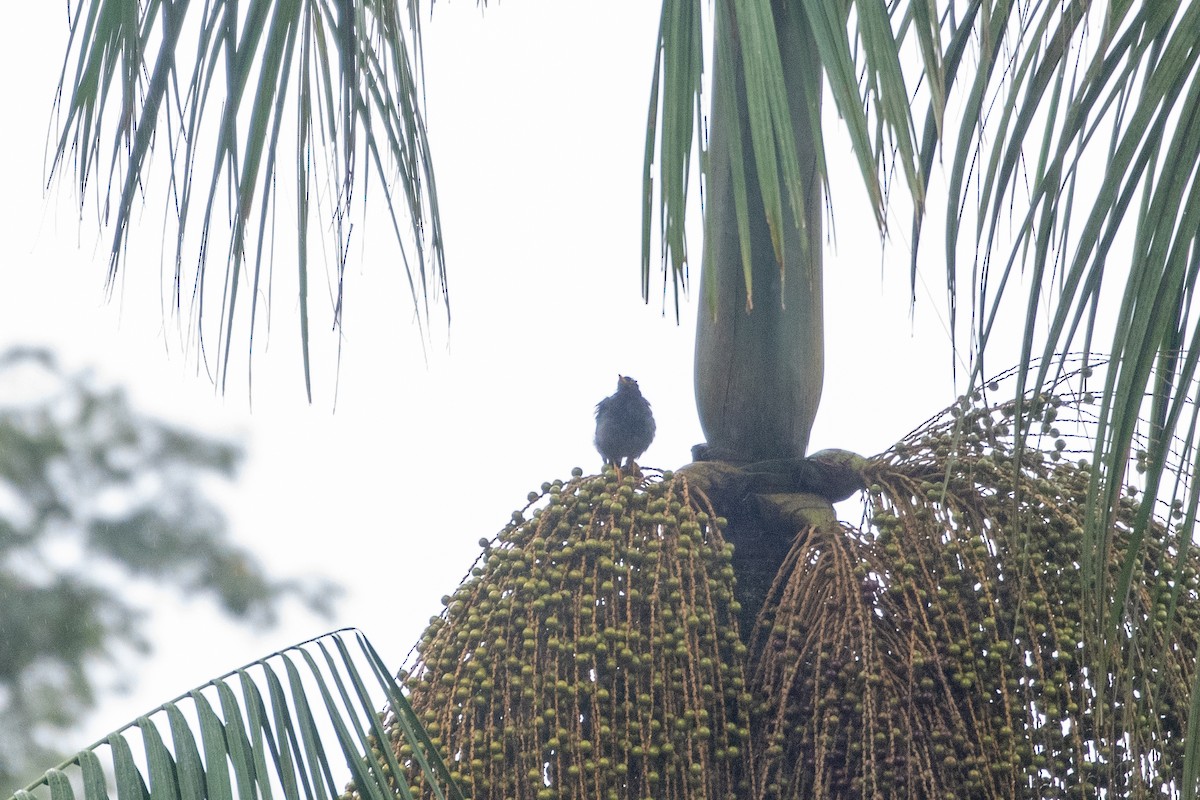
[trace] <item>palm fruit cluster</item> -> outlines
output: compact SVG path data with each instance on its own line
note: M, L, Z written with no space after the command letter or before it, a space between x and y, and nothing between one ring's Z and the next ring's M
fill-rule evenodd
M1115 579L1131 546L1138 549L1120 640L1096 645L1096 617L1084 612L1081 566L1085 501L1092 472L1086 460L1070 460L1091 447L1090 398L1081 394L993 406L963 401L876 459L867 467L867 525L801 532L768 600L751 644L749 678L769 706L753 737L763 797L1069 798L1170 796L1181 785L1183 739L1200 629L1200 564L1181 520L1181 505L1151 503L1161 512L1139 542L1130 537L1144 498L1130 488L1120 504L1105 567ZM1018 458L1012 441L1019 412L1031 433Z
M763 530L792 542L745 648L739 635L734 571L719 512L740 502L738 525L746 518L745 498L730 498L671 473L621 478L614 472L545 484L494 540L484 540L482 558L424 634L404 677L414 706L465 793L478 799L627 798L1127 798L1178 795L1183 779L1183 742L1200 638L1200 559L1191 543L1192 516L1174 496L1129 486L1114 511L1113 533L1101 550L1089 550L1084 525L1096 426L1089 394L1056 393L992 406L982 395L957 403L863 467L864 505L861 524L798 521L777 513ZM413 765L418 755L392 725L390 746L409 771L398 778L419 797L433 796ZM1085 582L1089 553L1096 553L1110 588L1128 576L1129 596L1088 598L1098 584ZM1101 635L1112 607L1121 613L1117 636ZM1151 456L1140 450L1129 461L1134 481Z
M467 796L519 800L651 798L662 800L753 796L749 772L742 767L748 746L750 696L744 677L745 648L739 637L730 546L723 541L715 510L680 477L667 473L620 477L611 467L602 475L544 484L493 540L483 540L484 554L426 631L404 676L413 705ZM410 744L393 741L402 762L414 763ZM408 777L417 796L432 796L412 772Z

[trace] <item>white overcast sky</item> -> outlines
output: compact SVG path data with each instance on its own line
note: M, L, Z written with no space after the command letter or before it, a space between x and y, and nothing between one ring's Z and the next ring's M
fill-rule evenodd
M429 617L472 564L479 537L492 535L540 482L601 465L591 443L594 403L614 389L617 373L635 375L653 405L660 432L643 463L672 469L688 462L690 446L702 440L692 398L694 297L679 325L657 300L645 306L639 297L641 163L658 4L625 0L608 3L512 0L481 10L472 2L438 3L425 30L430 127L447 245L454 322L448 332L437 315L426 365L386 228L354 234L336 414L332 336L325 334L315 355L316 401L305 403L294 328L284 320L294 308L279 277L269 346L255 360L252 411L242 369L222 396L179 344L178 319L163 316L158 297L162 208L146 208L132 236L149 256L130 263L110 302L103 290L109 230L99 228L90 209L78 223L67 185L43 192L51 103L67 37L64 2L17 3L9 11L0 62L2 108L0 344L50 344L70 367L94 365L102 377L126 384L139 405L169 418L239 438L250 450L246 468L227 496L233 534L279 574L322 573L349 588L335 621L324 622L292 608L279 629L249 632L220 619L209 602L168 606L154 618L152 660L134 665L132 694L108 702L83 728L79 747L218 673L338 625L360 626L391 665L397 668ZM924 274L933 294L919 288L915 315L908 306L907 219L898 220L886 263L847 152L833 157L836 242L827 249L826 385L810 448L842 447L869 454L880 451L954 399L937 234L927 233ZM311 297L315 331L328 331L330 307L318 288ZM836 120L829 121L830 144L845 146Z

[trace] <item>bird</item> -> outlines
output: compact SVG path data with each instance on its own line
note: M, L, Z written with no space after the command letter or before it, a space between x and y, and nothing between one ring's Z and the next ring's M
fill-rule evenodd
M608 464L613 464L619 471L622 458L626 459L626 466L637 468L633 461L647 450L654 438L656 427L649 402L642 395L636 380L631 377L619 375L616 392L600 401L596 407L596 430L594 442L596 448Z

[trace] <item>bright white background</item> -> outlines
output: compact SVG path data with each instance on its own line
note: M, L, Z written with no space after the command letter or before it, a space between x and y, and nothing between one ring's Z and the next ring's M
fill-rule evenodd
M689 447L701 440L692 391L693 297L679 325L658 299L643 305L638 290L642 153L658 4L625 0L602 4L512 0L483 10L468 2L438 3L425 30L430 127L445 229L453 315L449 330L436 312L426 361L387 228L358 232L350 263L340 379L321 279L312 292L316 398L310 407L304 398L287 267L277 264L276 320L256 348L253 397L247 391L243 358L223 396L181 343L180 320L161 310L158 250L163 209L147 206L132 237L150 255L130 263L109 301L103 290L110 230L98 227L91 205L79 223L69 180L44 191L51 104L68 32L63 2L23 3L11 8L0 58L0 103L7 113L0 129L0 242L0 348L16 343L51 345L71 368L94 364L102 377L127 385L139 405L167 418L244 440L250 454L239 480L225 494L233 534L279 575L324 573L349 589L332 623L289 607L279 628L253 633L219 618L210 602L167 603L153 616L154 657L134 666L131 693L107 701L67 746L84 745L143 711L219 673L337 625L362 627L388 662L398 667L430 615L471 565L480 536L490 536L542 481L600 467L591 443L594 403L614 389L617 373L635 375L655 410L660 434L642 462L671 469L689 461ZM895 220L886 262L848 152L833 157L835 241L828 247L826 385L810 448L841 447L868 454L881 451L954 398L937 234L928 233L922 276L915 313L908 305L907 219ZM830 147L845 147L835 120L828 125ZM163 595L137 588L145 603L164 603ZM692 237L692 258L699 262L700 241Z

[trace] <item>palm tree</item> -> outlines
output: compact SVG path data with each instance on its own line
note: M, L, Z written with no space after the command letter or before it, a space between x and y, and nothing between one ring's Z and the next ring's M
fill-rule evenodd
M1191 707L1195 567L1190 532L1199 498L1189 480L1194 455L1196 217L1198 3L829 3L733 0L713 4L711 115L702 115L705 3L664 0L647 135L642 290L649 292L653 220L660 220L664 278L680 292L687 282L684 222L694 158L702 165L705 222L696 357L697 404L708 443L705 465L646 484L605 476L546 486L547 512L508 528L428 640L414 701L430 669L483 657L446 646L495 587L512 553L545 552L547 518L582 521L582 505L662 516L654 525L703 542L712 563L681 578L721 581L722 536L785 539L793 549L772 554L750 606L767 632L751 644L747 673L725 678L773 688L764 701L733 691L722 723L762 756L752 767L712 767L720 781L676 786L751 786L758 792L925 790L953 787L976 794L1085 792L1100 785L1123 797L1156 785L1190 798L1196 791L1199 709ZM189 248L200 254L192 302L202 302L215 215L232 218L220 314L220 349L226 366L235 317L247 287L253 328L268 208L275 190L283 113L295 110L299 134L295 171L302 340L307 354L307 232L315 186L328 187L341 264L365 173L379 177L419 313L445 289L436 189L421 117L420 14L393 2L210 2L196 18L186 1L93 0L75 22L57 166L74 150L81 184L96 171L105 136L124 137L128 167L112 201L116 209L110 275L120 269L132 206L156 140L172 148L179 217L174 281L183 304ZM883 457L805 457L822 387L822 261L830 181L822 138L832 113L853 147L880 233L893 235L899 204L910 207L913 274L936 184L945 179L941 229L951 323L971 363L964 402ZM1028 288L1020 362L1008 378L1012 402L990 404L983 362L994 327L1022 276ZM846 481L866 487L872 524L839 536L824 509ZM927 678L928 727L856 707L895 701ZM874 610L795 651L786 638L866 599ZM221 102L212 161L197 168L201 110ZM965 719L983 747L961 764L945 736ZM1012 693L1029 712L1020 726L992 712L988 693ZM887 747L854 748L842 726L866 717ZM1060 419L1065 407L1081 420L1091 398L1083 384L1099 385L1098 408L1075 440ZM983 669L1015 646L1014 659L1042 664L1033 677ZM717 593L695 615L702 627L742 601ZM1049 573L1043 553L1065 539L1066 569ZM812 786L780 767L781 755L821 776ZM1178 522L1155 520L1158 499L1177 500ZM837 652L840 682L818 680L833 662L804 654ZM967 579L985 595L977 605L949 590ZM761 500L757 518L745 519L729 497ZM735 643L716 634L718 660L742 658ZM1054 682L1071 688L1059 703L1031 688ZM1043 431L1056 443L1045 460L1032 454ZM1057 459L1075 449L1089 462L1060 470ZM183 42L199 53L177 81ZM901 769L894 742L919 740ZM832 775L851 755L874 766ZM631 523L627 549L654 538ZM803 740L796 714L821 720ZM550 563L561 574L609 567ZM1131 480L1143 491L1141 503L1121 500ZM907 623L911 639L902 659L895 636ZM978 662L947 662L964 644ZM685 495L687 482L707 490L708 501ZM734 561L745 598L747 563ZM1048 740L1062 718L1065 743ZM550 637L529 639L540 654ZM786 499L816 493L816 504Z

